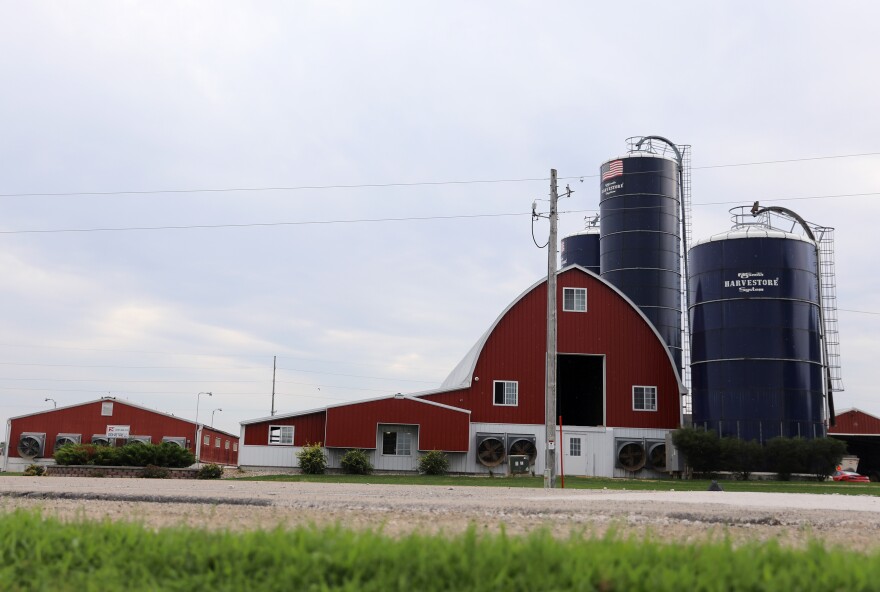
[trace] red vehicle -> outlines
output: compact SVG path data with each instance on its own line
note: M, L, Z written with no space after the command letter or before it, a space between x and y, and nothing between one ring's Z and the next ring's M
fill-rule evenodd
M833 473L832 477L833 481L856 482L862 482L866 483L870 481L869 477L850 471L838 470Z

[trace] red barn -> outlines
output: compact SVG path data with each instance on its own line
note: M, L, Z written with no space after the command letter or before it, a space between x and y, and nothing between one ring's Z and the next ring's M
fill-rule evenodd
M6 432L7 452L3 470L20 471L29 464L50 462L56 448L69 443L96 443L113 445L135 441L154 444L171 442L191 450L202 463L237 465L239 440L237 436L194 422L113 398L102 399L40 412L8 419ZM128 428L128 438L108 438L109 426Z
M855 408L840 411L835 415L836 425L828 428L828 436L847 442L847 453L859 457L858 472L870 476L873 481L880 481L880 418Z
M437 390L330 406L318 410L244 421L241 465L256 467L297 467L295 454L305 443L323 443L331 466L336 466L346 449L366 449L378 470L415 470L421 452L440 450L447 452L454 472L487 472L503 465L510 454L521 453L532 457L534 470L542 472L545 438L545 393L547 279L533 285L509 305ZM681 424L680 396L685 392L673 359L657 331L635 304L608 282L579 266L570 266L558 272L558 307L557 410L554 418L562 416L562 457L566 474L595 475L654 474L665 467L665 435Z

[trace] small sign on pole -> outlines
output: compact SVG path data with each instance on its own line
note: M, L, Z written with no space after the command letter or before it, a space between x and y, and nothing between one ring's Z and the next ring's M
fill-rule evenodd
M128 438L130 435L130 425L107 425L106 437L111 438Z

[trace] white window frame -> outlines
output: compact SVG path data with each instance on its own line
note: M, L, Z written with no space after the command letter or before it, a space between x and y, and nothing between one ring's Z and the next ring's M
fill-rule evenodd
M294 438L294 426L284 425L270 425L268 432L268 444L274 446L293 446ZM278 428L278 441L273 443L272 433L274 428ZM285 435L289 433L289 438Z
M633 392L632 406L634 411L656 412L658 407L657 390L657 386L633 385ZM641 401L641 406L638 405L640 397Z
M412 446L413 434L408 430L384 429L383 431L382 450L382 456L412 456ZM394 452L386 452L385 447L385 434L395 434L395 447Z
M238 443L234 442L233 443L232 448L233 452L237 452L238 450Z
M215 440L215 448L220 448L221 446L222 440L220 437L216 437Z
M580 436L576 437L569 437L569 456L576 457L580 457L582 454L582 440Z
M518 381L502 380L493 380L492 400L494 406L518 406ZM499 403L496 396L497 390L499 384L503 384L503 402ZM512 391L507 390L512 385ZM512 397L512 403L510 401Z
M101 416L113 416L113 402L109 402L105 401L106 402L102 402L101 411Z
M229 450L230 448L230 442L231 441L227 440L225 442L225 450Z
M209 434L205 434L203 440L203 445L208 446L210 446L210 440L211 436Z
M579 288L563 287L563 312L587 312L587 288ZM568 302L568 298L565 297L570 294L571 296L571 307L567 306ZM579 301L579 296L582 295L582 302Z

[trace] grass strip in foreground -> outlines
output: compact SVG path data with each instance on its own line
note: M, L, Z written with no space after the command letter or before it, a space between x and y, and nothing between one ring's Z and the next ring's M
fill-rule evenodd
M603 590L652 591L759 590L875 590L880 578L880 557L813 545L805 550L784 549L774 543L749 545L733 548L730 544L672 545L607 537L598 540L554 539L545 531L522 537L478 535L473 531L454 537L412 535L397 539L377 533L352 532L342 528L257 531L237 533L178 528L155 531L133 523L62 522L33 512L18 511L0 516L0 589L5 590L235 590L342 590L363 591L416 590L428 592L436 590Z

